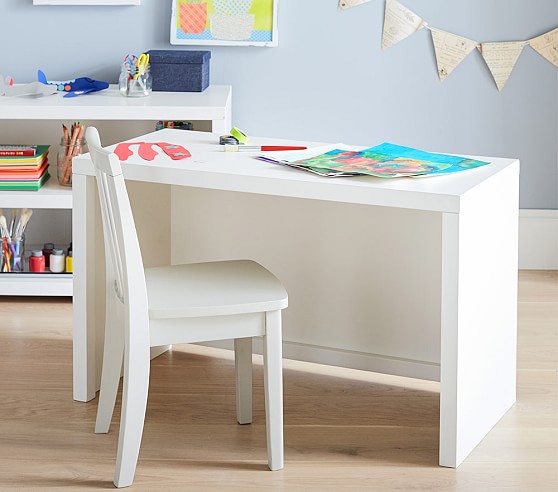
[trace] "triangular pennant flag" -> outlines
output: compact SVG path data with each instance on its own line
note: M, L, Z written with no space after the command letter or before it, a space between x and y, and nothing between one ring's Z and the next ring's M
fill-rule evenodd
M477 42L457 35L434 28L430 28L435 50L439 78L443 81L464 59L478 44Z
M386 0L384 24L382 39L382 49L388 48L418 31L426 26L426 23L418 16L401 4L396 0Z
M529 40L530 46L551 63L557 67L558 67L558 28L555 29L535 38Z
M524 47L529 42L525 41L519 42L503 42L481 43L479 50L490 70L495 81L499 91L501 91L508 79Z
M372 0L339 0L337 10L342 10L357 6L366 3L370 2Z

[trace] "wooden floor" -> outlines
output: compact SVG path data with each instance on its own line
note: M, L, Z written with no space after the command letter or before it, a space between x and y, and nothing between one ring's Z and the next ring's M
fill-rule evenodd
M235 424L234 365L228 352L196 346L182 346L154 360L145 431L133 491L259 491L263 490L326 491L553 491L558 491L558 272L525 272L520 273L518 357L518 401L457 470L437 467L439 394L436 383L290 361L284 362L285 444L285 470L274 472L267 471L261 364L255 366L254 424L243 426ZM108 435L93 434L96 400L87 404L71 401L71 303L66 299L24 298L1 297L0 308L0 491L60 490L111 490L118 429L116 417Z

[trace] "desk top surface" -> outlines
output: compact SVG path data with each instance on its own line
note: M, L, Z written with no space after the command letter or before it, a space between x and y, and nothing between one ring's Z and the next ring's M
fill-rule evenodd
M213 133L166 129L131 139L130 142L167 142L182 145L191 152L192 158L174 161L161 153L152 161L142 160L136 152L122 164L125 179L167 184L291 197L444 212L459 213L461 197L475 187L510 168L519 174L519 161L515 159L478 157L478 159L492 162L486 166L452 174L417 178L378 178L366 176L360 177L330 178L264 161L255 158L260 152L228 153L218 143L218 135ZM325 144L316 142L301 142L277 139L251 137L250 145L306 145L310 147ZM93 167L88 154L73 159L73 170L74 174L94 175Z

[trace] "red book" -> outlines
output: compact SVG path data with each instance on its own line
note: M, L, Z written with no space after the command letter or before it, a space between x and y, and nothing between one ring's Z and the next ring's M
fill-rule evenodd
M26 156L36 156L37 146L15 145L0 145L0 157Z

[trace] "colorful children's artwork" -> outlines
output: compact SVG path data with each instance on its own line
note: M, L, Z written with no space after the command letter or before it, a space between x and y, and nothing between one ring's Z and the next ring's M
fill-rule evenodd
M432 153L388 143L384 143L374 147L358 151L336 149L321 155L294 162L299 166L315 169L325 169L347 173L362 174L380 177L396 177L430 175L453 173L482 166L490 163L459 156Z
M330 177L367 175L384 178L412 177L453 173L483 166L491 163L460 156L432 153L388 143L384 143L377 146L362 150L342 144L338 144L312 148L302 151L268 153L258 156L259 159L311 172Z
M277 6L278 0L173 0L171 22L171 44L251 46L277 46Z

